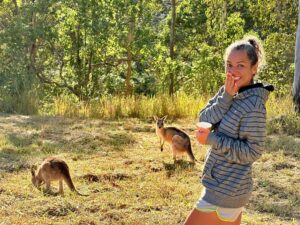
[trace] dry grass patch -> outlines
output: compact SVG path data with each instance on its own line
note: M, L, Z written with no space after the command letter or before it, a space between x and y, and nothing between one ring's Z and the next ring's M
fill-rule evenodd
M166 145L165 150L160 152L159 141L155 134L154 123L150 120L127 119L120 121L69 119L60 117L34 117L12 116L0 116L0 124L2 128L0 139L0 224L152 224L182 224L198 198L201 191L199 179L202 170L206 147L201 147L196 143L193 133L195 121L187 120L167 121L168 125L176 126L183 129L190 135L194 152L198 162L194 165L190 164L186 157L174 165L170 148ZM275 135L268 139L268 146L265 153L259 161L255 163L253 173L255 182L253 196L243 215L243 225L265 225L270 224L295 225L300 223L299 211L300 169L298 164L299 154L297 147L291 147L298 143L298 139L291 137L280 139ZM80 192L89 196L79 196L69 190L65 186L65 196L52 196L46 195L34 188L31 182L30 166L34 164L38 165L48 155L54 155L62 158L68 163L75 186ZM58 183L53 183L52 191L58 192Z

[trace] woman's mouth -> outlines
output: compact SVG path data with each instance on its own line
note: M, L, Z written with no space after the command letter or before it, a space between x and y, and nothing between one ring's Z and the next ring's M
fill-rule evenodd
M241 79L241 77L233 77L233 78L235 82Z

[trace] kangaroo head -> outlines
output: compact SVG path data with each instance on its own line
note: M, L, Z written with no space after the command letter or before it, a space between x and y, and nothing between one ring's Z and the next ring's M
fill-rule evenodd
M159 118L155 116L154 118L156 122L156 126L160 129L164 127L164 121L166 120L167 116L165 116L161 118Z
M39 189L42 183L42 181L37 177L35 172L37 168L34 164L31 168L32 179L30 180L32 180L32 184L37 188Z

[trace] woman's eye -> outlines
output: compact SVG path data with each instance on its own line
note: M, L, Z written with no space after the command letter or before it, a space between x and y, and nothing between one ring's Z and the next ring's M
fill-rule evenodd
M232 65L231 64L227 64L227 68L232 68Z
M244 65L240 64L238 64L238 68L244 68Z

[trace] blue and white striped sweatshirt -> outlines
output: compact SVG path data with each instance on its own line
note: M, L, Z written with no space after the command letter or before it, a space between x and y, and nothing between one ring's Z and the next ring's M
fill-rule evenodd
M219 207L236 208L244 206L249 200L253 185L252 176L252 165L261 155L264 147L264 143L266 135L266 110L265 105L270 91L273 91L273 86L265 86L260 83L256 83L240 90L235 96L231 96L225 92L224 86L220 88L219 92L209 101L207 105L199 114L199 121L212 123L214 131L210 133L207 142L211 147L206 158L205 165L202 176L202 183L205 188L204 200Z

